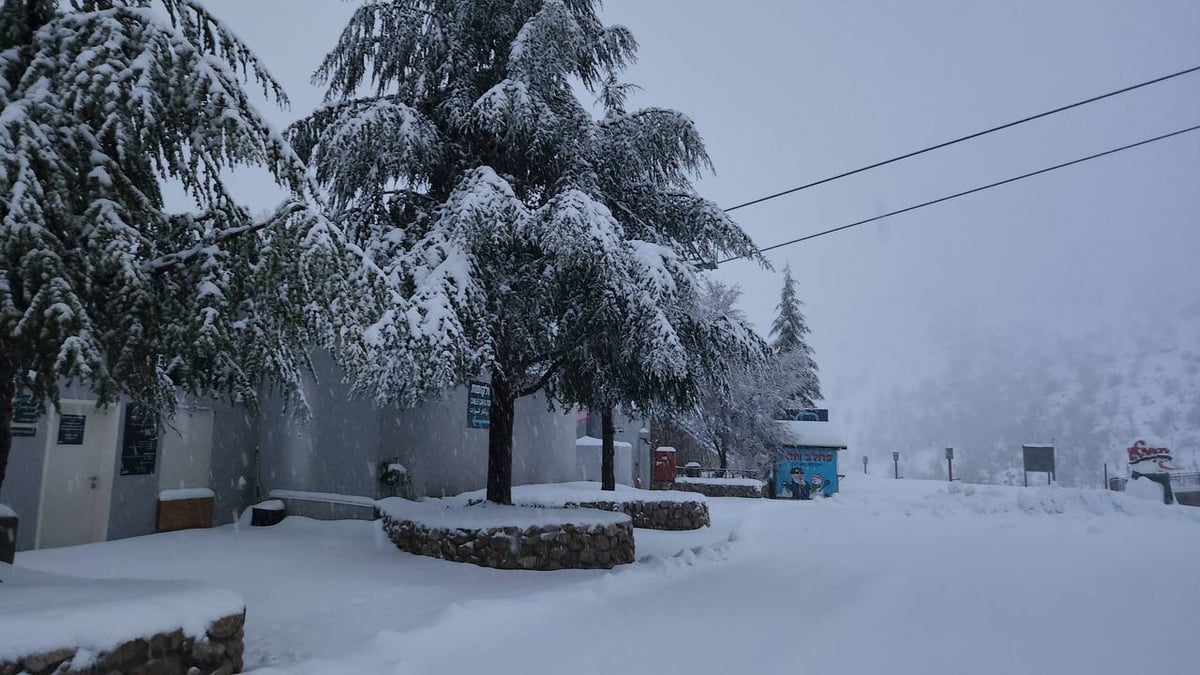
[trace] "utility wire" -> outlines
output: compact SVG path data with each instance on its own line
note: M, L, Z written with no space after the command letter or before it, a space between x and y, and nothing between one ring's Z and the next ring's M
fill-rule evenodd
M956 193L869 218L758 249L757 253L762 253L849 229L862 225L984 191L1110 155L1200 130L1200 124L1097 153L992 183ZM722 260L717 263L721 265L747 256L736 256Z
M1069 110L1195 72L1200 71L1200 66L1195 66L1136 84L1053 109L921 149L799 186L729 207L723 211L730 212L841 179L940 149L1063 112Z

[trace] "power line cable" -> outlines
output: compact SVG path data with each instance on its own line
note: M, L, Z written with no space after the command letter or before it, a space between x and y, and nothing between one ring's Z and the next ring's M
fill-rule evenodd
M724 212L730 212L851 176L980 137L1109 98L1173 79L1194 72L1200 71L1200 66L1195 66L1063 106L921 149L789 189L726 208Z
M763 253L838 232L962 197L981 192L1054 171L1135 148L1200 130L1200 124L1189 127L1111 149L1009 178L886 213L762 248L757 249L757 253ZM718 265L746 257L736 256L719 261Z

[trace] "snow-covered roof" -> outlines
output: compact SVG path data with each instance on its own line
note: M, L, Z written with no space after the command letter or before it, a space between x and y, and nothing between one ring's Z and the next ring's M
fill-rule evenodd
M576 440L576 447L602 447L602 439L584 435ZM618 447L633 448L630 443L622 441L614 441L614 447Z
M845 435L839 426L833 422L810 421L777 421L783 432L783 444L793 446L844 448L848 447Z
M660 446L655 449L655 452L672 453L676 453L676 448L669 446Z

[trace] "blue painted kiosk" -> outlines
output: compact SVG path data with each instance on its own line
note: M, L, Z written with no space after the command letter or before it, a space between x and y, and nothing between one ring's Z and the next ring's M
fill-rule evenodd
M819 493L827 497L837 492L839 488L838 473L838 453L848 447L838 426L826 421L778 421L782 431L782 439L778 452L773 477L776 497L785 498L793 494L793 473L798 469L810 486L813 497Z

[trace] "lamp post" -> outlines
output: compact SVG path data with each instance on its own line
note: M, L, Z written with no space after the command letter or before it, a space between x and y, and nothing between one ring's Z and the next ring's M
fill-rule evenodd
M898 472L898 468L899 452L895 450L892 454L892 458L894 463L894 478L897 479L899 478Z

